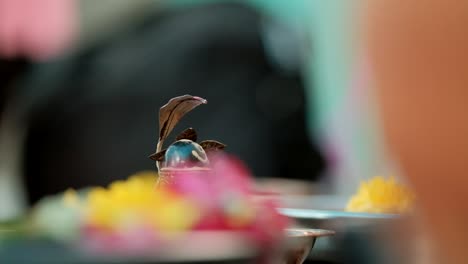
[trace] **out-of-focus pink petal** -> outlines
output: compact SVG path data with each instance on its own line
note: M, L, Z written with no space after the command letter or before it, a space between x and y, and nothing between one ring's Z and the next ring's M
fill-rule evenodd
M226 219L221 210L217 209L214 209L204 215L199 222L195 227L194 230L202 231L213 230L228 230L229 228L226 223Z
M19 3L14 1L0 0L0 54L8 58L12 57L16 54L15 45L18 37L17 35L19 26L17 22L17 17L16 13L21 9L18 7Z
M244 164L239 160L231 156L225 155L218 155L212 157L212 167L215 180L214 184L216 189L225 191L226 190L230 190L242 193L243 194L250 194L253 188L253 184L252 177L250 172Z
M152 252L161 244L162 240L157 237L154 229L140 225L139 226L135 226L131 229L110 231L91 226L87 226L83 228L82 237L83 241L82 245L90 252L98 253L128 255L143 253Z
M205 170L201 171L179 170L175 170L171 172L172 175L170 181L166 186L175 192L180 194L186 197L199 204L203 208L213 208L217 200L215 195L213 191L212 180L212 176L211 172Z
M21 56L25 56L35 60L39 60L48 59L61 53L71 44L77 30L77 25L76 4L75 0L0 0L0 56L6 57Z
M288 219L277 212L279 205L274 195L260 195L254 191L253 179L247 167L239 160L230 156L223 155L211 158L211 167L191 170L173 169L162 171L161 176L166 178L158 188L166 188L188 199L196 205L200 215L199 220L192 229L198 231L240 231L248 236L260 246L269 248L283 238L284 230L289 224ZM101 229L94 230L89 228L85 233L86 243L94 249L102 252L111 251L116 248L134 251L138 251L155 242L152 237L142 236L140 242L135 240L142 234L138 231L155 234L158 230L147 230L143 229L124 230L118 230L109 233ZM164 244L164 240L160 243Z
M276 201L272 200L262 200L257 206L257 212L254 224L252 226L251 232L253 238L261 244L266 245L270 245L275 243L282 239L284 235L284 229L288 227L289 223L290 223L288 218L284 216L279 214L276 209L277 209L279 205Z

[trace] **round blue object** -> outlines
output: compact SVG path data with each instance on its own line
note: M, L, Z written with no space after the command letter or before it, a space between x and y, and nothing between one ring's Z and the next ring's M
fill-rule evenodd
M172 144L167 150L165 154L164 167L173 168L188 168L198 166L204 167L209 164L206 153L200 145L190 140L186 139L182 139Z

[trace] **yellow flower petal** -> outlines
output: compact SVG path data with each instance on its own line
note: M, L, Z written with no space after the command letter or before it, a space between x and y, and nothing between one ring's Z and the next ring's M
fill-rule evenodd
M357 212L378 213L405 213L411 210L413 207L415 197L409 188L397 182L395 178L391 177L387 179L381 176L377 176L366 182L362 182L356 194L351 197L346 207L347 211Z
M95 226L115 230L125 228L130 228L134 225L143 225L151 227L155 230L171 233L185 230L190 228L199 217L197 208L189 201L163 188L155 190L155 185L157 178L157 173L153 172L141 172L130 177L126 180L113 182L107 189L101 188L94 188L89 192L86 204L87 222Z

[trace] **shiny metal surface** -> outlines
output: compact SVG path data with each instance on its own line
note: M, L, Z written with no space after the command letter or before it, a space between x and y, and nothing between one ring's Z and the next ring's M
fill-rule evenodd
M289 264L302 264L307 257L314 246L317 238L327 236L331 236L335 234L335 232L327 230L318 229L298 228L291 228L286 230L287 236L286 252L285 252L283 261L280 263Z

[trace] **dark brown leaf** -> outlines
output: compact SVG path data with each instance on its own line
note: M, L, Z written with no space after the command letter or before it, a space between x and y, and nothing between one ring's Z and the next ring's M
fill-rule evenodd
M205 104L208 102L204 99L199 97L188 95L184 95L177 97L173 98L165 105L160 109L159 114L159 128L160 126L158 147L157 151L161 150L163 142L167 137L181 118L187 113L196 107L201 104Z
M226 145L217 141L213 140L206 140L201 142L200 141L200 145L206 152L223 150L226 146Z
M149 156L149 158L155 161L163 161L164 159L165 154L167 150L168 149L165 149L159 152L154 153Z
M196 142L197 140L197 135L196 131L193 128L189 128L185 130L176 137L176 141L183 139L187 139Z

